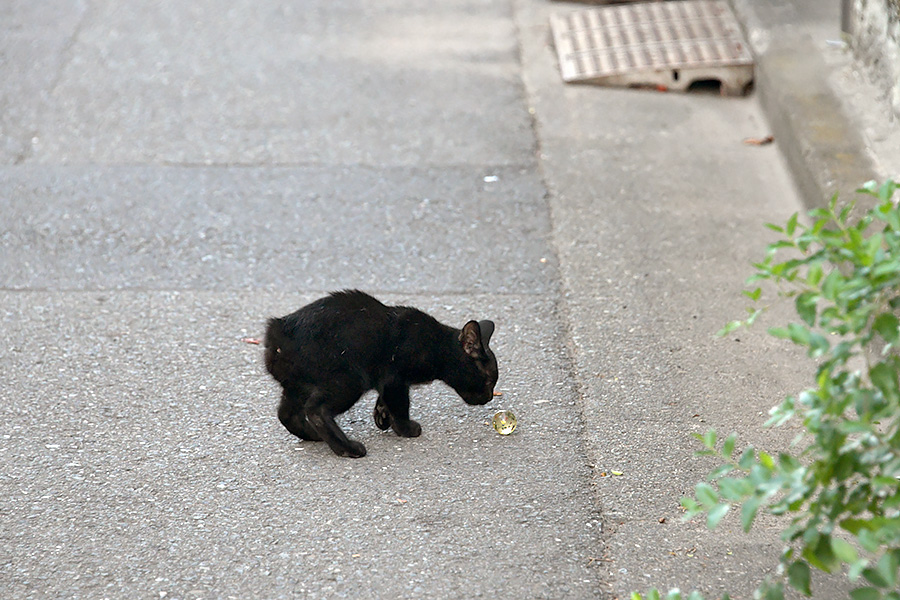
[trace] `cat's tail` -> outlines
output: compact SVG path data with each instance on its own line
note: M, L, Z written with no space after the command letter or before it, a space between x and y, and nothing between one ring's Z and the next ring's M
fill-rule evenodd
M291 340L284 333L284 320L280 318L271 318L268 322L264 340L265 350L265 364L268 371L277 381L282 382L288 379L290 371L290 365L287 357L292 346Z

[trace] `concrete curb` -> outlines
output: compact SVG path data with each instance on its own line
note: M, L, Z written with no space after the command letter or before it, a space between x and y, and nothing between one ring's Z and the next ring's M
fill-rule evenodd
M840 98L829 83L830 69L811 36L790 18L797 13L768 14L773 10L768 5L751 0L730 0L756 60L755 87L776 139L792 173L804 204L810 207L822 205L836 193L849 198L861 184L879 176L857 122L846 110Z

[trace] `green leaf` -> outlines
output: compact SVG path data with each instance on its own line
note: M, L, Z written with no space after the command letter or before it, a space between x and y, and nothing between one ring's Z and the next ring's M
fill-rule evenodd
M896 488L900 482L895 477L879 476L875 476L872 480L873 485L877 488L882 488L886 487L892 489Z
M880 543L871 529L862 529L857 536L862 547L870 552L877 552L880 546Z
M731 455L733 454L737 438L736 432L732 432L732 433L728 435L723 444L722 452L722 456L727 459L730 459Z
M693 498L685 497L681 499L681 506L686 510L681 520L684 522L689 521L703 511L702 507Z
M757 319L764 311L764 309L758 309L752 310L748 309L750 315L745 322L746 326L749 327L753 325Z
M888 313L881 313L873 322L872 327L883 339L889 343L893 344L900 340L900 320L894 314Z
M900 231L900 213L892 206L890 206L885 216L885 219L894 233Z
M761 287L757 287L751 291L744 290L743 294L749 298L754 301L758 301L761 296L762 291Z
M750 529L755 518L762 500L762 498L758 496L754 496L744 501L741 511L741 521L744 532L748 532Z
M696 498L705 509L711 510L718 505L719 500L719 496L711 486L703 482L699 482L695 488L695 494Z
M833 301L836 299L839 292L842 288L844 283L844 278L838 269L834 269L826 276L821 286L823 296L827 299Z
M777 327L773 327L768 329L768 333L772 336L781 339L787 339L791 336L787 328Z
M808 355L812 358L817 358L824 355L830 349L830 345L825 337L817 333L811 333L809 339L809 348Z
M762 586L763 596L764 600L784 600L783 586L780 582L774 584L767 582Z
M839 525L845 530L856 536L858 536L861 531L869 526L870 522L865 519L848 518L840 521Z
M881 280L896 277L900 272L900 260L887 260L883 262L880 262L872 269L871 274L873 278ZM898 219L900 219L900 214L898 214ZM900 227L900 223L898 223L898 227Z
M883 506L886 510L891 510L900 507L900 491L893 494L885 499Z
M831 220L831 214L828 209L822 208L816 208L811 210L807 213L810 217L814 218L820 221L825 221L827 222Z
M857 251L863 243L862 235L858 229L854 228L850 228L845 231L850 240L850 244L846 244L848 250ZM840 220L844 222L849 214L848 207L844 207L841 212Z
M864 588L858 588L850 592L850 597L854 600L881 600L881 594L879 590L871 587L866 587Z
M831 215L835 215L835 213L839 197L839 193L835 192L829 201L828 210Z
M734 470L733 465L729 464L723 464L718 467L711 472L707 477L707 481L714 481L720 478Z
M754 489L752 484L745 479L723 478L718 481L720 495L725 498L732 501L739 501L745 497L751 495Z
M810 344L811 333L809 329L796 323L789 323L788 328L789 338L796 344L805 346Z
M884 578L880 571L877 569L868 568L863 570L862 575L871 584L881 588L888 587L888 580Z
M848 572L848 579L852 582L856 582L861 576L863 570L867 567L869 563L867 559L859 559L850 565Z
M883 203L887 203L891 198L894 192L897 188L897 184L893 180L887 179L878 189L877 196Z
M858 553L854 546L842 539L834 537L832 537L830 543L835 556L843 562L850 564L855 563L858 559Z
M856 190L857 193L862 194L868 194L875 195L879 188L877 180L869 180L863 183L861 187Z
M802 555L809 564L827 573L832 573L835 569L840 567L840 562L832 551L830 541L830 536L824 535L818 537L814 544L809 542L802 550Z
M900 398L900 384L898 384L898 372L886 362L875 364L869 371L869 376L872 382L884 395L888 399L892 401Z
M808 564L803 561L795 561L788 567L788 579L790 586L808 596L811 596L810 579L810 569Z
M872 266L877 258L883 244L884 240L883 236L880 234L873 234L867 241L865 245L863 260L862 262L866 266Z
M738 464L741 469L745 471L749 471L755 463L755 451L752 446L748 446L744 451L739 459Z
M822 264L817 262L810 265L807 274L807 284L813 287L818 286L824 274L824 270Z
M766 246L770 252L774 252L780 249L789 248L793 248L794 246L793 242L786 240L780 240ZM786 268L784 263L777 263L771 266L771 273L777 276L781 276L785 269Z
M795 301L795 305L797 313L806 324L814 327L816 319L816 310L818 298L817 294L813 292L805 292L798 295Z
M717 435L716 431L711 429L706 432L702 434L694 434L694 437L701 441L706 448L710 450L715 450L716 446L717 439Z
M898 551L884 553L876 567L877 572L886 583L883 587L894 588L897 586L897 571L900 566L900 556L898 556Z
M715 335L718 337L724 337L728 335L743 326L745 322L738 320L733 320L728 323L721 329L717 331Z
M785 233L789 236L793 237L795 231L797 226L798 218L798 213L795 212L788 220L785 229Z
M726 515L730 508L730 504L718 504L716 507L709 511L707 518L707 528L711 530L716 528L723 517Z

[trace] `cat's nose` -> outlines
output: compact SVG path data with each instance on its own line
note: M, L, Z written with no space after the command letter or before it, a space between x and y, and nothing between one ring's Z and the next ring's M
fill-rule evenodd
M482 405L486 404L492 400L493 396L492 390L485 394L480 394L475 396L465 397L464 399L468 404L473 405Z

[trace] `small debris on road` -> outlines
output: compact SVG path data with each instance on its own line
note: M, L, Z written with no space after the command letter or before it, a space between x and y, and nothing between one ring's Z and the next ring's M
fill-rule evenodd
M743 143L746 145L750 145L761 146L771 144L774 140L774 135L768 135L761 138L754 138L752 137L743 139Z

